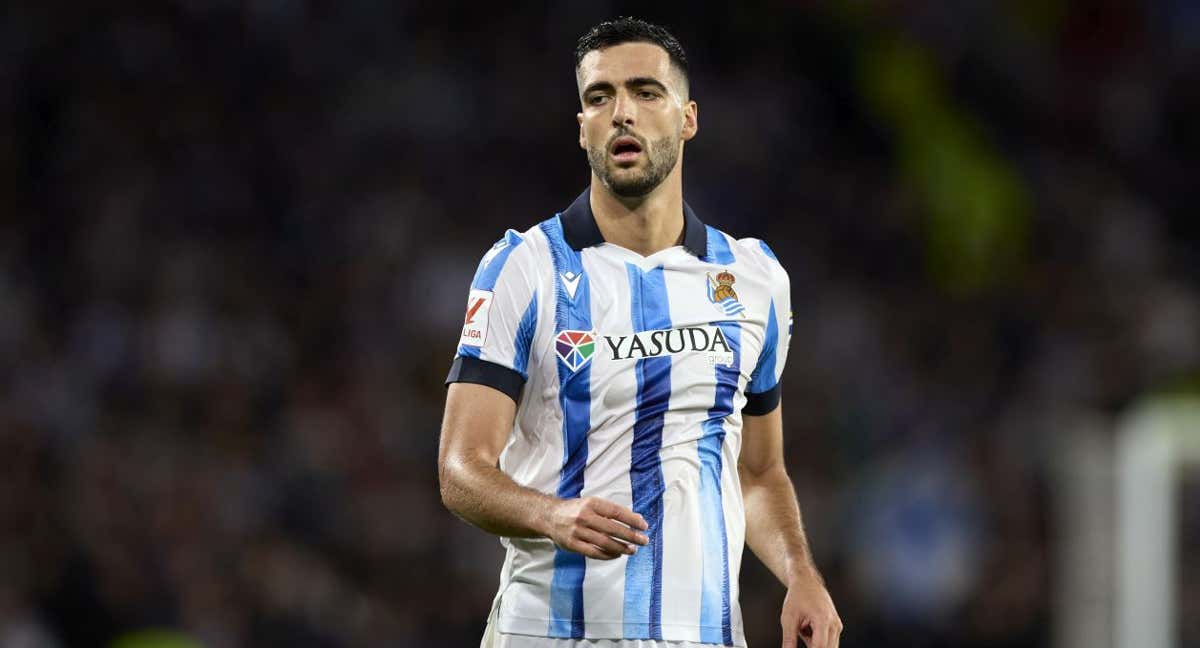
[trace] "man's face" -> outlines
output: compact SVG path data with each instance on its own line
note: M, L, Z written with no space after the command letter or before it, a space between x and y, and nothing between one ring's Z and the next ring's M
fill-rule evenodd
M677 165L683 142L691 139L697 131L696 104L688 99L685 84L680 73L671 66L668 53L657 45L637 42L622 44L590 52L580 62L576 75L581 95L582 110L577 116L580 126L580 146L586 150L592 171L614 194L624 197L638 197L646 195L661 183Z

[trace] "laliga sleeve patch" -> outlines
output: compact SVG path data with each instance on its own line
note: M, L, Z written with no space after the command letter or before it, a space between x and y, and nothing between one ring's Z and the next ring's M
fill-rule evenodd
M460 340L460 344L469 346L482 347L485 343L488 326L488 316L493 299L493 291L471 290L468 301Z

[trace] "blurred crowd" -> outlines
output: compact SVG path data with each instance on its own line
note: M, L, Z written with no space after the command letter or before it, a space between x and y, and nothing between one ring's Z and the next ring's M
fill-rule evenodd
M439 503L435 462L444 387L475 262L507 227L523 230L567 206L588 181L585 157L577 148L571 48L590 24L627 12L667 24L689 49L701 130L686 152L685 197L704 220L734 235L766 239L791 273L795 326L784 382L788 460L813 546L847 629L842 645L995 648L1051 645L1053 528L1047 475L1060 422L1078 411L1113 418L1142 394L1200 386L1200 184L1200 8L1188 0L1067 2L661 4L511 8L458 3L177 1L162 3L16 3L0 19L0 169L0 537L0 648L103 646L467 646L477 644L500 571L499 541L451 516ZM776 646L783 588L747 553L741 597L751 646Z

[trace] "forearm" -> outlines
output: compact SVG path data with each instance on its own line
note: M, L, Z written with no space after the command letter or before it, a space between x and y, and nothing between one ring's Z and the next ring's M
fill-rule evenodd
M791 481L784 466L781 462L759 473L740 471L746 517L746 543L754 553L786 587L797 575L818 576L814 565L804 529L800 510Z
M499 536L528 538L548 536L549 510L556 499L538 491L519 485L497 467L477 458L444 461L440 469L441 496L446 507L464 520L488 532Z

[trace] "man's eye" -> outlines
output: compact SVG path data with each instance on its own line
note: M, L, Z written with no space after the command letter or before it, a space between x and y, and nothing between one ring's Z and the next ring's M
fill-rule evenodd
M588 99L588 103L591 105L601 105L607 102L608 97L604 95L597 95Z
M651 100L658 97L657 93L650 91L642 91L638 93L639 98L647 100Z

